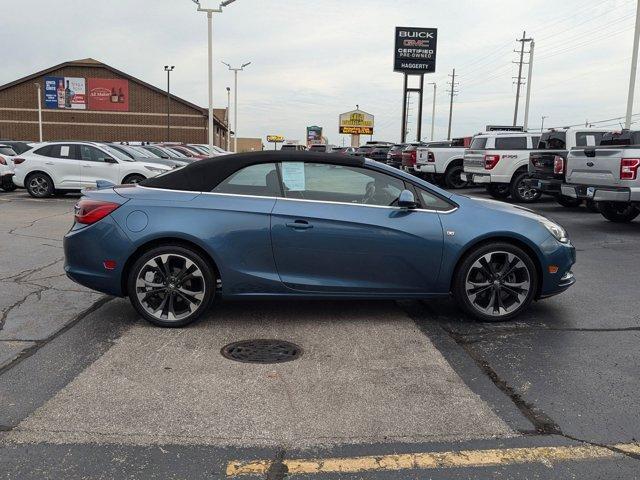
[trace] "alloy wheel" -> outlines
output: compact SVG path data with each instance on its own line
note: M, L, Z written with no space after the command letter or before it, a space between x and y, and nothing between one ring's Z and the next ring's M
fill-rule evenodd
M537 189L527 186L524 181L520 181L517 187L518 194L523 200L527 201L531 201L536 199L540 195Z
M494 317L498 317L510 314L520 308L527 298L531 289L531 275L524 261L518 256L510 252L502 251L495 251L483 255L474 262L468 270L465 280L465 292L469 301L474 308L483 314Z
M192 315L205 299L206 285L203 273L195 262L185 256L177 254L161 254L152 258L141 267L136 277L136 294L140 303L147 313L155 318L165 321L180 321Z
M37 196L44 196L48 194L49 190L49 184L46 178L39 176L35 176L30 179L29 184L30 190Z

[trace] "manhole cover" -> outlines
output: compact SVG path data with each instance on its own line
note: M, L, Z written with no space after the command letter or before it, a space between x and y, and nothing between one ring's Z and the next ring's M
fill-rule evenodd
M280 340L262 339L255 339L236 342L227 345L221 349L221 353L224 357L235 361L247 363L281 363L294 360L301 356L302 352L302 348L292 343Z

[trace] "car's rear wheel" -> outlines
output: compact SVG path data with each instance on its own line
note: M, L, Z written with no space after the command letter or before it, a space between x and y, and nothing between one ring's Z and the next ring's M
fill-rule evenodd
M453 164L448 167L444 175L444 184L446 188L455 189L459 189L467 187L469 182L461 178L461 174L465 171L462 164Z
M28 193L35 198L43 198L51 196L54 192L55 188L52 179L46 174L41 172L37 172L29 175L24 182Z
M146 179L143 175L137 174L131 174L124 178L123 182L121 183L126 184L136 184Z
M175 245L168 245L151 249L136 260L130 271L128 278L128 292L131 303L144 318L155 325L163 327L180 327L192 323L206 311L214 297L216 283L215 274L209 264L198 252L186 247Z
M458 303L466 312L482 321L503 321L508 320L516 316L531 303L534 297L537 284L537 272L532 259L525 251L509 243L499 242L480 246L466 255L456 272L453 284L453 293Z
M617 223L624 223L629 222L636 218L640 213L640 209L631 204L616 202L598 202L600 213L608 220Z
M580 206L582 202L582 199L569 197L569 196L562 195L560 194L555 197L558 204L568 208L572 208Z
M539 190L528 185L527 182L529 175L525 170L516 174L510 185L510 190L511 196L517 203L533 203L540 199L542 192Z
M509 185L507 184L489 184L486 188L487 192L494 198L499 199L504 199L508 198L510 194Z

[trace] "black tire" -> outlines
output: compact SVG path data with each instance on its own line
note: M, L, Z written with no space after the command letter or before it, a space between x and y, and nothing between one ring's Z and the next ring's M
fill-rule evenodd
M12 179L6 180L4 178L0 186L0 187L3 191L8 192L14 191L17 187L13 182Z
M28 175L25 180L25 186L29 195L35 198L45 198L53 195L55 188L53 181L47 174L40 172L36 172Z
M640 213L640 209L631 204L619 202L598 202L600 213L609 221L617 223L626 223L635 219Z
M582 199L569 197L569 196L562 195L560 194L555 197L557 203L563 206L568 208L572 208L579 207L582 203Z
M589 199L587 199L585 203L585 205L588 211L594 213L600 213L600 208L598 203L593 200Z
M131 174L124 178L122 183L125 184L135 184L146 179L146 177L140 174Z
M526 171L516 172L516 173L510 184L510 192L512 199L518 203L533 203L538 201L542 195L541 191L537 189L526 186L525 181L529 179L529 175Z
M461 179L460 175L464 172L464 168L462 163L457 163L449 165L446 171L443 180L445 187L451 189L459 189L467 187L469 184L469 182Z
M215 296L216 280L214 270L201 254L190 248L178 245L166 245L151 249L139 257L131 267L127 280L127 291L132 305L144 319L159 327L182 327L194 322L207 311ZM166 259L161 262L162 268L154 261L161 255ZM197 268L194 273L192 269L194 264ZM139 279L142 285L136 285ZM150 312L155 309L156 315ZM191 262L191 267L187 262Z
M510 194L509 184L490 184L485 187L487 191L493 198L502 200L508 198Z
M452 284L452 292L457 303L465 312L479 320L487 322L506 321L512 319L526 309L534 298L537 288L538 276L535 265L530 255L520 248L512 244L504 242L495 242L478 246L466 254L456 270ZM490 256L491 273L494 274L493 267L500 269L497 264L502 259L509 262L509 253L520 260L512 271L505 276L504 271L496 277L498 284L496 285L494 280L486 279L489 289L476 292L467 289L467 278L482 272L475 265L483 256ZM491 314L485 313L471 301L470 295L474 295L478 303L483 303L485 297L489 295L487 308L489 309L493 300L494 290L501 296L500 305L505 307L505 313ZM520 287L516 290L506 285L519 283L525 279L529 282L527 293L519 293ZM512 296L519 297L523 296L516 302ZM474 289L486 288L481 286ZM494 257L498 262L493 262ZM507 310L507 305L511 310Z

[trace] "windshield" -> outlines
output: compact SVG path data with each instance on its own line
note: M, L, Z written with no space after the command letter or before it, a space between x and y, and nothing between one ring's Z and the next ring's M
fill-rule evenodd
M153 158L153 155L149 152L142 149L142 151L136 149L130 146L126 145L119 145L118 147L123 150L125 151L134 157Z
M127 155L116 149L108 145L102 145L102 148L107 151L110 155L119 160L121 160L130 162L135 161Z
M7 146L0 146L0 154L8 156L14 156L17 154L16 153L11 147Z
M539 149L561 149L561 150L566 148L566 132L562 131L553 131L549 132L546 132L541 135L537 147Z

